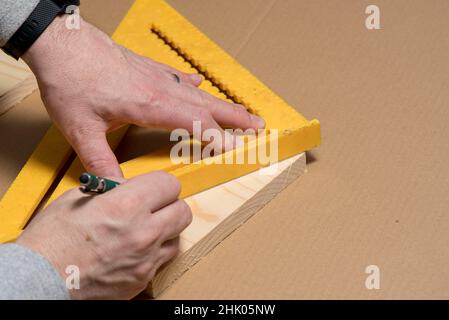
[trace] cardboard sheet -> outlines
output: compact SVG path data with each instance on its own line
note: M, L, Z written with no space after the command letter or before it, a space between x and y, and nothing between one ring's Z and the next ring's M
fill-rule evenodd
M299 0L267 1L193 1L171 0L170 2L265 82L306 116L319 118L322 123L323 145L311 154L316 160L309 164L309 173L283 192L263 210L225 241L165 293L164 298L449 298L449 200L448 140L449 100L449 23L447 19L448 1L375 1L381 12L381 30L366 30L365 25L365 9L372 1ZM380 269L380 290L367 290L365 267L376 264ZM241 32L234 32L241 25Z
M162 298L431 298L449 298L449 200L448 140L449 100L449 2L442 0L376 0L381 12L381 30L366 30L365 25L365 8L373 1L357 0L338 1L334 0L253 0L231 1L207 0L170 0L169 2L308 118L318 117L322 124L323 146L309 154L309 172L286 189L266 207L216 248L164 293ZM0 120L0 193L5 189L24 162L49 122L35 94ZM84 0L82 13L110 34L132 0ZM380 270L380 290L367 290L365 267L376 264ZM141 135L131 133L126 141L134 147L122 149L120 156L126 158L130 152L138 154L145 140Z

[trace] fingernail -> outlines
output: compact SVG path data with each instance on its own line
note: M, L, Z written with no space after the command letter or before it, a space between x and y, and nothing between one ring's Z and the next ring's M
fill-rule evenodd
M263 119L255 115L251 115L251 120L256 124L258 128L265 128L266 123L265 122Z

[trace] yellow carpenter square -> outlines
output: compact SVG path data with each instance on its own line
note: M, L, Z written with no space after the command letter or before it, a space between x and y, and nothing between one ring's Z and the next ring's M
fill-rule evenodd
M279 144L279 162L320 144L320 126L317 120L309 121L291 107L177 12L162 0L137 0L121 23L114 35L114 40L128 48L138 53L186 72L200 72L206 79L200 88L217 97L244 104L250 111L264 118L269 131L278 130L279 139L271 132L266 139L272 142L276 140ZM11 240L24 226L55 178L71 149L57 132L49 132L0 203L0 218L5 222L0 229L0 241ZM183 188L181 197L186 197L256 170L268 164L259 162L252 164L209 164L204 160L191 164L172 164L169 155L170 149L166 147L156 152L131 160L121 165L126 177L130 177L155 170L164 170L170 172L179 178ZM79 160L75 160L50 196L51 201L70 188L78 186L77 178L83 170ZM266 147L266 142L259 139L246 144L245 146L215 157L224 159ZM118 144L127 129L123 129L112 140L114 145ZM38 184L32 192L24 193L24 188L30 184ZM56 152L52 152L54 139L60 147ZM33 173L43 177L33 180ZM40 158L45 158L45 167Z
M71 148L64 138L55 127L51 127L24 166L0 202L0 238L4 234L13 232L22 229L52 184L66 160L68 160L71 153Z

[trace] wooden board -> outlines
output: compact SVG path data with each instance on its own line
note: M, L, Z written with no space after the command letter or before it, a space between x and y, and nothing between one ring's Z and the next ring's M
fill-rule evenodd
M252 173L187 198L186 201L193 211L193 220L191 225L181 234L180 253L175 259L157 274L148 288L148 292L151 296L156 297L171 285L185 272L240 226L261 209L291 182L303 175L306 169L306 154L302 153L272 166Z
M257 114L266 120L267 138L254 140L235 150L229 151L214 158L230 159L264 147L273 142L278 144L277 158L269 163L286 159L320 145L320 124L318 120L309 121L272 91L182 16L162 0L137 0L132 7L113 36L115 41L137 53L154 59L186 72L199 72L206 78L200 88L213 95L244 104L250 112ZM51 180L58 175L66 163L72 150L58 131L51 128L5 195L0 202L0 220L4 220L5 224L0 224L0 242L14 241L14 235L18 235L26 224L36 208L41 205L47 192L53 191L49 201L78 184L77 178L83 169L78 159L73 162L54 190L49 190ZM169 151L162 155L155 152L146 156L142 156L122 164L126 178L154 170L165 170L179 178L183 187L182 197L187 197L256 170L269 164L258 161L254 164L246 163L234 166L230 169L208 164L203 160L172 169ZM118 145L128 128L122 128L111 135L109 141L113 147ZM49 150L56 149L54 141L60 141L56 152L51 152L51 163L41 155L50 154ZM29 184L36 186L29 190ZM16 203L22 203L19 208Z
M1 115L34 91L38 86L35 78L33 74L26 64L21 60L17 61L0 51L0 115Z
M269 131L267 139L260 138L237 149L215 157L224 159L265 147L274 142L279 142L278 159L284 161L263 170L264 174L257 170L266 165L257 161L254 165L245 163L240 165L209 165L206 161L173 168L167 151L160 158L156 152L121 164L126 177L158 169L169 171L180 179L183 187L182 197L193 207L194 219L192 225L181 235L181 254L155 277L150 290L153 295L158 295L205 255L259 210L290 182L305 172L305 154L297 155L318 145L320 140L319 124L317 120L308 121L200 32L173 9L160 0L138 0L128 14L115 34L114 39L134 51L187 72L200 72L206 79L200 88L218 97L245 104L249 111L265 118ZM11 241L18 235L36 208L41 207L41 202L66 160L68 169L50 196L50 201L66 190L77 185L76 178L83 169L77 158L70 166L70 149L65 141L61 141L61 134L52 128L27 163L10 189L0 203L0 217L5 220L0 233L0 241ZM124 127L109 140L113 147L117 145L126 131ZM32 190L25 188L32 179L36 188ZM54 159L50 166L47 157L50 153ZM48 152L57 147L57 152Z

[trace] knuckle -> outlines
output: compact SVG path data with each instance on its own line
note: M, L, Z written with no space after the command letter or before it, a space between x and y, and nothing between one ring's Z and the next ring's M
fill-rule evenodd
M197 111L197 120L201 121L203 125L206 125L210 123L212 118L211 113L208 109L207 109L202 108Z
M84 165L86 168L94 173L101 173L106 171L111 165L111 159L104 157L96 155L95 156L91 156L87 155L87 159L85 156L83 160Z
M109 216L105 218L104 217L99 230L100 230L102 234L110 236L113 235L118 239L123 237L124 236L122 224L114 217Z
M87 137L92 133L92 129L85 127L87 126L79 126L75 124L73 124L73 125L65 130L66 134L70 141L72 141L74 145L79 144L85 142L86 138Z
M145 235L146 240L150 246L154 245L154 244L158 243L163 234L161 229L159 228L155 228L153 227L148 233L147 231L146 237Z
M246 110L243 110L240 106L235 104L231 104L232 109L234 114L239 115L241 115L246 114Z
M183 225L187 226L188 225L192 222L193 217L191 209L187 203L183 200L179 200L178 202L179 208L178 213L180 217L180 219Z
M158 105L160 104L162 99L162 95L156 90L148 90L146 93L145 102L144 104L146 108L147 105Z
M151 262L145 262L147 263L142 263L137 266L134 271L134 276L136 281L137 280L139 282L146 281L151 275L153 267L154 269L154 264Z
M134 210L140 206L138 205L142 203L142 197L140 194L134 193L130 193L132 194L126 194L126 196L124 196L120 197L120 208L115 210L119 211L123 214L134 214L133 210Z
M150 244L146 236L145 236L140 233L134 233L133 235L129 237L128 243L128 247L130 247L133 251L137 252L141 252L146 251Z
M237 120L243 120L248 123L251 123L251 117L249 113L243 108L237 105L232 105L233 111L233 115L236 121Z
M195 92L198 105L202 106L206 106L212 103L209 95L203 91L199 89L196 89L192 91Z
M148 107L158 107L162 105L163 101L163 94L153 85L149 85L148 87L144 87L140 88L136 94L136 104L138 108L141 112L141 117L148 109ZM125 108L125 110L129 110L130 115L127 116L132 116L133 108Z
M174 195L174 193L179 194L181 190L181 185L179 181L175 176L164 171L156 171L152 173L151 174L153 178L156 183L165 185L169 187L168 189L172 191Z
M167 251L167 255L166 260L168 261L172 259L178 254L179 250L179 243L175 243L169 247Z

